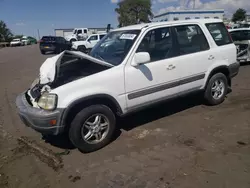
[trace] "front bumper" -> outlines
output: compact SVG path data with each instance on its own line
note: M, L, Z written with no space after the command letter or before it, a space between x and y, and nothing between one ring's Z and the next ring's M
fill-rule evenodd
M238 73L239 72L240 64L241 63L238 62L234 63L230 65L229 66L229 70L230 76L231 78L235 77Z
M23 94L18 95L16 99L16 107L17 105L19 115L22 121L26 126L30 127L39 132L43 134L48 134L57 135L63 132L64 128L64 127L65 126L61 125L62 117L64 110L65 109L57 109L53 111L47 111L42 109L36 108L30 105L26 97L26 93L21 93ZM56 123L52 126L51 121L55 121L56 119Z

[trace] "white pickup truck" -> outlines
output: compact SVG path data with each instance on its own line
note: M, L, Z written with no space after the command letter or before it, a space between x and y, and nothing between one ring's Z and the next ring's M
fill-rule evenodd
M94 34L89 36L86 40L82 41L76 41L72 43L72 50L83 51L81 52L87 53L103 38L106 34L107 33L104 33L100 34Z

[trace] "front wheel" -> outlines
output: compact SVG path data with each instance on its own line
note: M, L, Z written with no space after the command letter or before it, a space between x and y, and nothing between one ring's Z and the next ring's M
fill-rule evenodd
M207 85L205 92L205 96L204 96L206 101L208 105L217 105L221 103L225 100L225 97L227 93L228 89L228 82L226 76L222 73L218 73L214 75L210 78L210 79Z
M110 108L104 105L92 105L82 110L76 115L71 124L69 131L69 137L74 146L78 148L81 151L85 153L92 152L102 148L111 142L113 135L115 131L115 127L116 121L114 113L112 112Z

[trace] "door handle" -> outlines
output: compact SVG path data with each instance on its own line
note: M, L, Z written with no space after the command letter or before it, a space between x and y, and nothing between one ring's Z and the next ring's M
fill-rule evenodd
M170 64L167 68L167 70L171 70L176 68L174 65Z
M211 54L208 58L208 60L213 60L215 57L212 55Z

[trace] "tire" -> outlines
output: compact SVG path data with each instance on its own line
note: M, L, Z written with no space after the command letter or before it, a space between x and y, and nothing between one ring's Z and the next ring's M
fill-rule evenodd
M41 54L43 54L44 56L45 53L46 52L41 50Z
M83 52L83 53L87 53L87 49L83 44L82 46L78 46L77 50Z
M70 42L71 44L77 40L75 39L71 39Z
M212 105L210 106L221 104L225 99L226 93L227 95L228 87L228 81L226 76L222 73L217 73L213 75L208 82L208 83L206 87L204 97L207 105ZM216 97L215 91L219 95ZM217 86L215 86L219 84L218 83L222 85ZM217 88L218 89L213 89L213 88Z
M108 107L104 105L92 105L82 110L76 115L71 124L69 130L69 137L73 145L78 148L81 152L86 153L92 152L98 150L102 148L111 142L114 134L115 130L116 119L114 114L109 107ZM88 135L90 129L89 129L85 127L87 121L88 122L94 123L96 122L96 118L97 116L101 117L101 119L97 125L105 125L104 121L108 122L107 129L103 130L102 139L95 142L93 139L97 139L96 136L89 136L90 139L87 141L85 137ZM99 130L92 130L92 132L97 131ZM88 127L91 127L91 125L88 124Z

